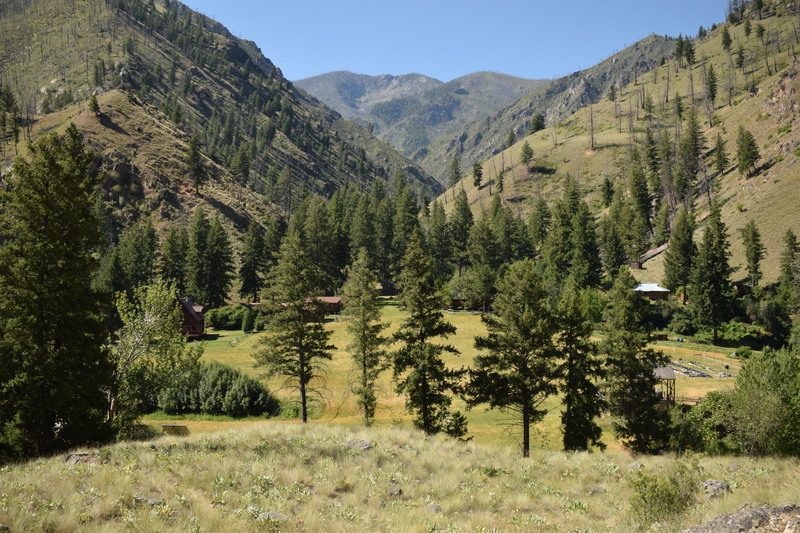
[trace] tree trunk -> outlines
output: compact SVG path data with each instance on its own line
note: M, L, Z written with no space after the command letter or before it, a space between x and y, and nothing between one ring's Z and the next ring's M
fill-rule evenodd
M307 407L307 397L306 384L301 381L300 385L301 417L303 424L307 423L308 418Z
M523 437L523 457L528 458L530 454L530 407L527 400L525 400L522 407L522 415Z

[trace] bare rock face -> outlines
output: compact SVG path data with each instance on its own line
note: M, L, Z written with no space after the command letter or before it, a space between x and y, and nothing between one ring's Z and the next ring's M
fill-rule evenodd
M706 524L685 529L682 533L792 533L800 531L800 507L794 504L776 507L764 506L757 507L748 503L735 513L717 518Z

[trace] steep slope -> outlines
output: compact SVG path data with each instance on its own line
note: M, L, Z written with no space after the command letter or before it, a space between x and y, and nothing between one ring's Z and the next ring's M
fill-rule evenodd
M138 110L154 116L157 109L173 127L140 125L144 143L164 132L172 132L170 143L181 146L169 165L154 166L153 160L138 158L137 174L154 176L174 193L189 189L183 161L189 136L195 135L209 158L210 179L224 185L230 198L255 193L262 202L287 210L306 192L330 195L335 189L349 185L367 189L375 179L387 181L399 170L420 194L434 192L438 186L425 172L359 126L346 120L312 97L295 89L253 43L237 39L218 23L174 1L92 0L67 4L53 0L1 0L0 5L0 59L3 83L10 88L19 107L23 125L23 139L46 129L39 125L42 116L64 109L63 117L74 117L77 112L71 105L85 108L89 95L121 90ZM99 131L94 143L101 151L115 145ZM119 115L113 125L132 135L126 115ZM6 161L14 154L12 139L3 146ZM239 208L225 203L217 207L230 215ZM136 160L136 153L124 152L123 157ZM161 202L147 208L158 213ZM106 113L101 96L101 113Z
M369 76L343 72L337 72L298 81L297 85L337 110L345 117L373 127L376 134L406 154L412 154L422 147L444 136L460 132L469 124L494 113L545 82L544 80L529 80L492 72L479 72L467 75L445 83L416 74L400 76Z
M629 147L633 142L643 155L648 126L657 141L663 131L670 139L676 138L675 95L680 94L685 109L693 102L700 118L703 146L701 171L693 189L695 209L700 220L709 212L704 176L708 178L712 193L721 204L723 220L727 225L732 254L733 280L743 280L745 259L740 230L751 218L758 224L767 253L762 265L765 283L777 280L783 235L788 228L800 235L800 211L796 208L800 194L800 103L800 64L795 57L800 48L794 29L797 14L783 8L763 13L763 20L753 20L751 25L761 24L764 29L763 42L754 31L746 37L744 24L726 25L733 42L730 54L722 48L722 25L703 38L694 40L696 64L680 67L674 58L618 91L617 104L605 99L589 109L583 109L544 130L520 139L508 150L504 150L482 162L484 182L475 188L469 175L456 188L464 187L476 213L489 208L493 195L497 194L498 177L503 174L503 200L525 215L540 196L551 203L561 194L566 176L576 177L594 213L602 215L601 184L608 177L616 189L627 190ZM740 125L753 133L761 155L757 173L750 178L736 169L736 140ZM725 143L730 162L720 176L713 169L714 145L718 132ZM645 270L634 273L644 281L661 281L663 254L645 263ZM714 104L707 99L703 71L713 67L719 83ZM521 163L521 149L527 141L535 154L529 168ZM455 191L451 189L439 198L450 209ZM744 65L735 67L739 45L743 50ZM649 97L655 105L651 116L643 107Z
M496 113L470 125L462 131L445 137L414 153L413 158L442 183L446 182L447 168L454 156L458 156L465 168L476 161L481 161L501 151L510 131L514 131L517 138L525 135L535 114L544 114L548 125L559 121L588 105L597 102L606 96L611 86L621 87L637 80L671 54L674 44L672 40L661 36L652 35L613 55L597 65L547 83L527 94Z

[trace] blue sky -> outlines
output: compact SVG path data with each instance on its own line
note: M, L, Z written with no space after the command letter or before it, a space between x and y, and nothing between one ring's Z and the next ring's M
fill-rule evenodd
M726 0L595 0L508 0L497 2L434 0L405 0L401 2L373 0L224 0L184 0L187 5L225 24L234 35L257 42L266 57L276 64L291 81L338 70L346 70L370 75L420 73L445 81L477 71L490 70L527 78L553 78L592 66L617 51L652 33L676 36L680 33L695 35L700 25L707 28L724 20Z

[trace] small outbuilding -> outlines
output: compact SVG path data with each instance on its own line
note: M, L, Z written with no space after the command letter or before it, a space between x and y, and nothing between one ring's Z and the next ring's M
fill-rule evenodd
M343 306L342 298L335 296L319 296L317 297L309 298L308 301L317 300L315 301L321 302L325 314L338 314L342 312Z
M204 322L203 307L194 305L191 299L187 297L178 298L182 318L182 332L191 339L198 339L203 337L205 326Z
M666 300L671 292L670 290L662 287L655 283L639 283L633 290L641 293L642 296L651 300Z
M653 372L655 377L659 380L660 389L655 390L660 397L662 402L672 405L675 404L676 396L676 377L673 369L670 366L656 367Z

